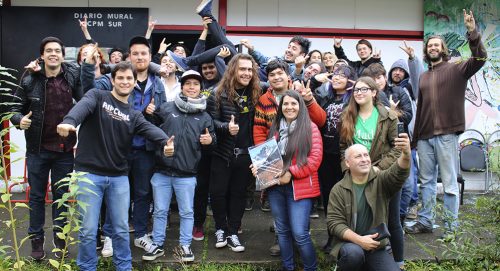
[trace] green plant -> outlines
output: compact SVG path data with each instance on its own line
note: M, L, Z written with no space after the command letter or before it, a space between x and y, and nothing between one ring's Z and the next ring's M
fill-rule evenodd
M61 253L62 256L59 262L55 260L51 259L49 261L52 266L59 270L72 270L71 265L64 262L68 253L68 249L70 245L75 245L79 242L71 234L78 234L81 227L80 224L81 211L85 212L88 205L86 202L70 200L72 199L76 199L77 195L84 193L91 193L95 195L97 194L95 192L87 188L81 188L78 183L83 182L93 185L92 181L85 177L86 172L76 172L68 174L71 175L63 179L56 183L59 188L68 186L68 192L64 193L61 199L56 200L53 204L57 204L57 208L66 207L66 211L61 213L60 217L56 218L56 220L65 220L66 222L62 228L58 226L60 231L56 234L58 238L65 240L65 246L63 249L55 248L51 252Z
M3 182L3 186L0 190L1 197L0 208L7 210L9 215L9 219L2 222L11 230L13 246L9 246L5 245L0 247L0 253L5 255L7 252L7 248L13 250L15 257L15 261L13 265L13 269L21 270L25 263L20 256L19 251L20 247L30 238L28 236L19 241L16 234L16 224L17 220L14 216L15 209L20 208L29 208L25 203L19 203L13 204L12 199L12 195L9 190L9 178L7 175L7 167L12 163L21 159L17 159L9 162L11 149L7 148L8 144L13 147L15 146L3 138L9 131L11 127L1 129L0 134L1 139L0 142L0 171ZM15 70L0 66L0 76L3 76L0 80L0 98L3 100L13 100L14 97L11 93L13 87L18 87L18 85L12 82L16 78L9 73ZM2 108L0 116L2 123L7 122L12 116L14 114L5 109L16 103L14 102L2 102L0 105ZM6 261L1 264L9 265L10 256L6 256Z

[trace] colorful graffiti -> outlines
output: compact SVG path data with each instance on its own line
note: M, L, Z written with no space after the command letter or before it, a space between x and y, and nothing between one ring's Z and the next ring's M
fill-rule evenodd
M465 107L467 128L476 129L486 134L491 134L496 130L500 129L500 27L500 1L482 0L424 0L424 38L433 34L438 34L443 36L451 52L452 61L460 61L470 56L470 50L465 36L466 30L463 21L463 9L472 10L479 30L482 35L482 39L488 54L488 59L484 67L470 79L466 91L466 100Z

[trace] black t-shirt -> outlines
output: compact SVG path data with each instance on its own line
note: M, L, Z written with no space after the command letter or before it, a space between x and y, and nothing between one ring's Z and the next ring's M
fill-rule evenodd
M252 126L251 128L252 122L253 117L250 110L251 96L250 89L245 88L237 90L237 94L235 102L236 103L236 107L239 111L239 117L237 123L239 126L239 130L237 135L235 147L238 148L247 148L252 146Z
M147 79L143 81L139 81L138 79L137 84L138 84L140 88L142 93L144 93L146 88L147 82L148 80Z

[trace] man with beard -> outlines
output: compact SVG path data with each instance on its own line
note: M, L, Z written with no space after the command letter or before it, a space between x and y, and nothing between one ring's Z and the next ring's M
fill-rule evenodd
M61 137L66 137L76 131L76 127L81 124L79 131L79 146L76 152L75 165L75 171L88 173L84 176L90 181L78 181L79 189L84 192L77 194L77 201L84 203L86 208L80 209L81 219L81 228L79 232L79 241L77 264L81 270L96 270L98 259L96 253L96 237L101 205L105 201L111 223L114 252L113 261L117 270L132 270L132 261L128 229L128 213L130 188L128 178L128 164L127 157L131 151L134 135L138 134L152 140L156 149L161 145L165 156L172 156L174 152L173 137L169 139L161 129L146 121L142 113L134 110L128 99L136 84L137 74L130 63L122 62L115 66L111 74L113 87L111 91L92 89L73 108L64 118L61 124L57 125L57 132Z
M290 68L289 70L293 80L300 79L302 75L302 70L304 66L307 59L306 56L310 50L311 41L301 36L295 36L290 40L287 48L284 53L283 57L275 57L273 58L281 59L288 63ZM270 57L267 57L255 49L248 39L241 40L241 44L247 48L249 53L257 62L261 68L261 70L265 70L266 66L271 59ZM267 81L266 79L261 81Z
M374 63L382 63L380 59L380 51L376 52L373 52L372 44L368 40L364 39L359 40L356 46L356 50L358 55L360 59L359 61L352 61L347 58L341 45L343 39L336 39L335 37L334 42L335 55L340 59L343 59L347 61L350 66L354 68L358 77L362 74L363 70L371 64Z
M468 13L463 9L464 21L472 57L459 63L449 63L449 52L443 37L435 35L430 36L424 44L424 59L429 65L429 70L422 74L419 81L419 93L413 144L417 143L417 150L419 158L419 177L421 182L422 208L418 213L418 221L414 225L405 228L407 233L425 233L432 232L434 222L436 202L437 171L436 164L439 168L439 173L443 183L444 193L445 228L443 237L447 239L453 237L452 232L458 229L459 190L457 182L458 166L458 135L465 130L465 116L464 107L467 82L484 64L487 56L485 48L481 41L481 36L477 30L472 12Z
M153 174L155 162L154 154L155 148L154 144L148 141L143 137L138 135L133 138L132 150L128 156L129 168L129 177L132 188L132 199L134 203L132 218L133 227L135 231L135 236L134 245L143 249L148 252L152 244L151 238L147 235L147 224L149 220L149 211L152 200L152 196L150 180ZM137 70L137 81L129 98L129 102L133 107L133 109L141 112L147 115L152 115L157 107L158 107L166 101L166 97L163 84L159 78L147 70L151 60L151 49L147 39L141 36L138 36L131 39L129 45L130 61L135 70ZM82 84L84 89L95 88L103 90L111 90L112 86L110 76L102 76L94 81L93 69L93 58L88 56L86 62L82 66ZM107 248L106 243L112 240L106 237L104 246Z

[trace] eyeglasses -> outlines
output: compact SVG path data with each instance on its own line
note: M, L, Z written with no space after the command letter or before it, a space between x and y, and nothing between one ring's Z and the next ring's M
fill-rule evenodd
M344 74L340 73L334 73L332 77L336 76L344 79L348 77Z
M361 88L355 88L353 91L353 93L359 92L362 93L366 93L370 90L372 90L372 89L367 87L363 87Z

